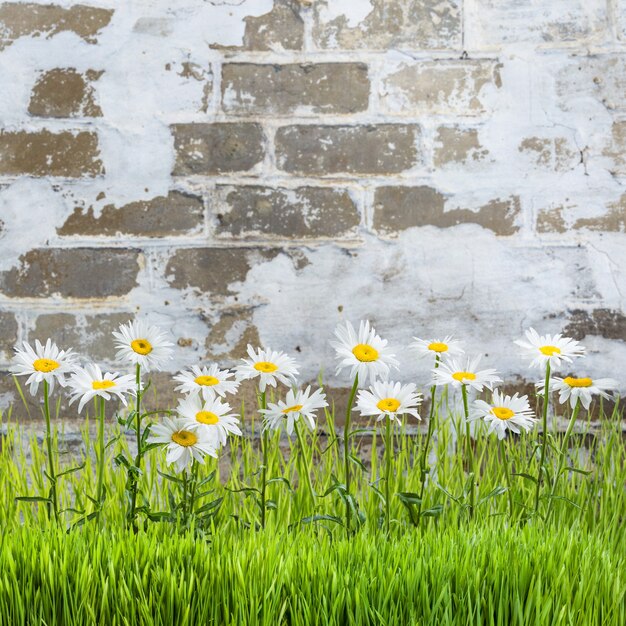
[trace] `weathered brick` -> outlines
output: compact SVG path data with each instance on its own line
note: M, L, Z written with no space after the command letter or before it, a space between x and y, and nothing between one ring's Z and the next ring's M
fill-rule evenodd
M174 137L176 156L173 174L177 176L194 175L207 175L250 170L264 159L264 137L261 125L254 123L217 123L209 124L199 123L191 124L176 124L171 127Z
M477 129L468 128L464 128L456 126L446 127L442 126L437 129L434 144L434 152L433 159L435 167L443 167L449 164L468 164L485 160L489 153L480 143Z
M225 361L239 359L246 356L248 344L255 345L262 345L257 329L252 320L252 309L241 310L230 310L221 312L219 318L212 322L205 344L206 352L205 359Z
M95 249L81 248L67 249L48 248L32 250L21 257L19 267L0 273L0 292L9 297L42 298L57 294L64 297L75 298L105 298L111 296L123 296L136 286L139 254L136 250L99 248Z
M564 233L570 230L585 230L607 232L626 232L626 193L617 200L608 204L606 210L598 215L595 210L586 217L578 217L574 220L572 214L568 215L570 208L578 209L577 205L562 207L564 206L551 207L542 209L538 212L537 223L537 232L542 233ZM576 211L579 216L581 211Z
M612 126L610 138L603 152L603 155L611 158L613 163L609 170L615 175L626 176L626 121L615 121Z
M563 216L563 207L558 206L547 209L542 209L538 212L536 229L540 233L564 233L567 229Z
M234 293L230 288L231 283L244 281L252 265L253 257L268 258L268 251L258 251L242 248L195 248L193 249L180 249L176 251L167 264L165 272L167 279L171 286L181 289L192 288L213 295L226 296Z
M35 327L29 334L29 341L39 340L45 342L47 338L51 338L63 349L71 348L79 354L96 361L113 361L115 357L115 351L112 334L120 325L129 321L133 315L129 313L77 314L63 312L59 313L41 314L36 318Z
M276 50L302 50L304 39L304 23L300 14L300 0L274 0L274 5L271 11L258 17L250 16L245 17L246 26L243 41L242 49L263 51Z
M45 36L49 38L61 32L67 31L72 32L87 42L92 44L97 42L97 34L108 25L114 12L112 9L103 9L79 4L66 8L52 4L45 5L33 3L11 2L0 4L0 49L7 47L17 39L26 36Z
M97 217L93 208L76 207L63 225L56 231L61 235L113 236L119 234L150 237L162 237L189 234L202 228L204 217L204 208L202 198L186 193L171 191L166 197L162 196L149 200L133 202L118 208L113 205L105 205Z
M608 339L614 339L626 341L626 316L624 312L605 308L598 308L589 312L581 309L577 309L570 312L569 323L564 329L564 334L578 340L582 340L588 335L594 335L601 336Z
M300 187L292 190L259 186L218 186L216 192L217 234L239 237L266 235L288 238L342 237L354 233L360 222L359 212L346 190L312 187Z
M626 111L626 102L624 95L626 88L626 55L613 53L609 54L590 56L574 56L562 68L557 74L555 80L557 94L560 100L560 105L564 110L568 110L582 99L595 99L609 110Z
M276 154L278 167L284 171L313 175L321 175L342 173L359 174L394 174L410 169L420 162L417 144L421 130L415 125L389 124L346 126L296 125L279 128L276 134Z
M289 64L285 65L272 64L235 63L223 65L222 77L222 97L224 110L229 113L240 114L270 114L285 115L295 113L302 115L327 113L342 114L363 111L368 107L370 85L367 65L360 63Z
M0 358L7 360L11 357L14 348L17 342L18 329L18 325L14 314L6 311L0 311Z
M381 102L384 110L394 113L422 113L448 115L473 116L482 114L486 111L485 90L501 88L500 65L497 61L483 59L481 60L446 60L417 62L404 65L392 71L384 78L381 93Z
M555 171L567 171L573 169L580 164L580 153L572 142L564 137L527 137L521 141L518 147L518 151L529 156L534 165L542 169L547 169Z
M530 0L475 0L468 8L467 20L468 30L466 37L470 47L478 46L482 49L523 42L548 45L570 42L584 42L595 36L604 37L608 25L607 4L604 0L553 0L548 3L543 3L540 8Z
M371 9L366 11L356 23L348 16L338 12L334 6L335 0L318 0L313 4L314 12L313 38L317 46L322 48L369 49L457 49L461 48L461 25L460 4L459 0L396 0L392 3L388 0L370 0Z
M100 78L103 72L88 69L85 73L78 72L73 68L58 68L43 73L37 81L33 89L28 110L31 115L40 117L57 118L90 117L102 117L102 112L95 100L93 83Z
M66 131L55 133L45 130L36 132L18 131L12 132L0 131L0 174L11 175L55 176L72 178L97 176L104 173L104 167L99 158L98 135L91 132L78 132Z
M477 224L492 230L495 234L505 236L514 234L518 229L514 222L520 211L519 199L515 197L493 200L476 210L464 209L445 209L446 197L435 189L426 186L410 187L389 187L377 188L375 195L374 229L383 234L392 234L409 228L430 225L445 228L466 223Z
M576 219L573 229L585 229L595 231L618 232L626 232L626 194L623 194L620 199L607 205L607 211L602 215Z

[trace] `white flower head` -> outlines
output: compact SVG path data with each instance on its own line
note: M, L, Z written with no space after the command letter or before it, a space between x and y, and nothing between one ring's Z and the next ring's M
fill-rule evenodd
M569 376L564 378L557 377L551 378L549 383L551 391L554 390L559 392L559 401L562 405L569 399L571 407L574 409L579 398L584 408L588 409L591 403L593 396L597 395L607 399L611 398L610 392L617 390L619 384L617 380L609 378L593 379L589 377L577 378ZM544 389L545 385L543 381L535 384L539 393L544 393Z
M468 358L464 361L453 359L443 361L438 368L432 370L433 374L433 383L438 386L443 385L451 385L459 388L463 385L469 386L480 392L486 387L492 389L494 384L502 382L500 378L496 375L496 370L491 368L482 370L478 370L478 365L482 357L478 356L473 358Z
M116 346L118 359L140 365L142 370L146 372L162 369L166 362L171 359L173 344L168 339L168 335L163 331L140 320L136 320L120 325L119 330L113 332Z
M236 367L236 372L238 380L242 380L255 378L259 378L259 390L263 393L268 385L276 388L277 381L288 386L295 382L298 371L295 360L282 352L259 348L256 350L249 344L246 350L250 359L243 359L243 364Z
M175 380L181 383L175 390L192 395L201 395L203 399L208 400L218 395L222 397L226 394L232 394L237 392L239 384L235 379L235 374L227 370L220 370L216 363L209 366L192 366L190 370L184 370L174 377Z
M528 397L524 395L520 397L517 393L513 396L504 395L495 389L492 399L492 404L479 400L474 401L468 421L483 419L489 426L488 433L496 432L499 439L504 439L507 430L519 434L521 430L530 430L537 421L529 404Z
M36 339L34 349L25 341L22 350L15 348L15 362L11 371L18 376L30 376L25 383L30 386L30 393L34 396L37 392L40 383L47 381L50 394L53 390L56 381L63 388L66 384L65 376L71 372L76 362L76 355L70 350L60 350L49 338L44 345Z
M191 430L188 426L188 421L182 418L171 418L165 417L162 423L150 425L150 434L146 443L156 443L165 445L167 452L166 460L167 464L175 463L178 471L183 471L195 460L203 464L206 454L217 458L217 445L204 430Z
M279 430L284 424L288 435L292 435L297 421L302 417L310 429L314 430L316 426L315 415L317 410L328 406L325 394L319 389L312 393L309 385L304 391L299 391L288 390L285 401L279 401L275 403L269 403L267 409L259 410L264 416L264 429Z
M339 341L331 341L331 346L335 349L340 362L337 369L337 374L346 367L350 367L350 376L353 380L358 374L359 385L364 385L368 379L373 381L379 378L387 380L392 367L398 369L398 362L387 346L387 340L382 339L368 321L361 320L358 333L349 321L337 325L334 333Z
M97 396L107 401L116 396L125 406L127 405L126 394L136 394L136 384L135 377L131 375L121 375L117 373L103 373L98 365L91 363L82 368L76 368L67 382L71 392L70 404L81 398L78 408L80 413L87 402Z
M560 334L552 335L539 335L532 327L525 332L526 340L516 340L515 343L524 349L523 355L531 359L530 367L538 367L544 369L549 362L551 368L557 368L564 362L572 363L574 357L579 357L584 356L585 348L577 341L568 337L564 337Z
M216 447L226 445L229 434L242 435L239 425L239 420L229 405L216 396L205 400L199 395L185 397L180 402L176 410L190 430L205 432Z
M393 421L399 421L399 415L408 414L420 419L417 409L422 400L421 395L416 390L415 384L402 384L398 382L382 381L375 381L368 390L360 390L357 397L357 404L354 410L358 410L364 416L376 416L377 421L381 421L386 417Z
M452 335L448 335L441 339L430 339L426 340L414 337L414 342L409 345L417 354L420 358L437 356L441 358L443 357L448 358L462 356L464 353L461 342L454 340Z

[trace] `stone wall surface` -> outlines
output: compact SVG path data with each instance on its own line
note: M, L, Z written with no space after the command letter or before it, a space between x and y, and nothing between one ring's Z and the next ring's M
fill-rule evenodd
M115 357L109 331L136 314L171 331L177 348L170 369L210 359L231 366L251 343L288 351L300 361L303 381L314 381L321 369L331 386L340 390L350 384L346 375L336 376L329 339L338 320L369 318L397 349L404 380L428 381L428 366L402 348L413 338L453 333L519 386L536 379L511 342L530 325L543 332L566 332L583 341L590 354L578 374L616 377L626 386L626 0L135 0L0 2L0 371L7 371L15 342L48 337L111 366ZM0 388L0 408L17 399L5 376Z

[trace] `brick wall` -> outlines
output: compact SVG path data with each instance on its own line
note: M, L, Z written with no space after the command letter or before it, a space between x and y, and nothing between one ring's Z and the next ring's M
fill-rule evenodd
M7 367L16 340L48 337L108 363L113 357L109 332L136 312L171 330L179 345L172 368L207 358L228 364L243 354L248 341L295 352L306 380L315 378L320 368L337 387L328 339L338 320L369 317L398 348L412 337L454 332L518 383L530 377L510 342L527 326L576 336L591 349L585 372L619 377L626 355L626 0L239 0L198 0L72 3L0 2L0 369ZM401 353L405 374L426 381L426 366ZM4 376L0 400L5 405L14 395Z

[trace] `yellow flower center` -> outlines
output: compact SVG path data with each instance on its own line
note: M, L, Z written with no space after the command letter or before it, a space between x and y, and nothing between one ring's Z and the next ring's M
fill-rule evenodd
M567 377L562 380L569 386L579 388L583 387L588 387L592 386L593 382L592 378L581 378Z
M381 411L388 412L393 412L397 411L401 404L401 402L394 398L385 398L380 400L377 404L377 409L378 407Z
M197 385L204 386L213 386L219 384L220 381L215 377L207 375L202 375L195 378L194 381Z
M92 384L92 389L95 390L99 390L108 389L117 385L116 384L115 382L111 380L102 380L100 381L93 381Z
M282 414L287 414L291 412L295 412L300 411L303 407L303 405L293 405L295 406L288 407L282 410Z
M542 354L548 356L552 356L556 354L561 354L561 351L559 347L553 346L547 345L549 346L541 346L539 349Z
M491 411L498 419L503 420L507 420L512 418L516 414L509 408L500 406L498 407L492 407Z
M462 383L466 380L475 380L477 375L471 372L463 371L459 371L452 374L452 378Z
M172 433L171 437L172 441L179 445L184 447L188 447L192 446L197 443L198 439L196 435L192 432L186 430L182 430L177 432Z
M43 359L38 359L33 362L34 369L40 372L48 373L60 367L60 365L56 360L41 358Z
M146 355L152 352L153 348L150 342L145 339L141 338L140 339L136 339L131 342L131 347L133 351L141 355Z
M352 350L352 352L357 359L362 362L372 362L377 360L379 355L378 351L372 347L366 344L357 344Z
M263 373L271 373L277 370L278 366L273 363L265 361L261 361L254 364L254 368L259 371Z
M449 349L447 344L442 342L433 342L428 345L428 349L439 353L445 352Z
M206 411L201 411L196 414L196 420L202 424L211 425L217 424L219 421L218 415L212 412Z

